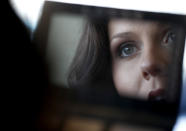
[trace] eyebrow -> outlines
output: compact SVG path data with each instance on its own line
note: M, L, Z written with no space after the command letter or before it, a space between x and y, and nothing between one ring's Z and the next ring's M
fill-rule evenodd
M133 33L131 32L120 32L122 33L118 33L112 36L110 40L111 41L116 38L125 37L137 36Z

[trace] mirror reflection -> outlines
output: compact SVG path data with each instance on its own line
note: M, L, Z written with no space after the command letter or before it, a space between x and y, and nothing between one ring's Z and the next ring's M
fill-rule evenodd
M178 24L165 21L161 21L157 19L151 20L143 19L143 14L140 14L140 18L124 18L112 17L105 19L88 18L86 25L71 65L69 77L69 85L72 87L91 86L102 81L110 83L112 81L114 87L120 96L142 100L159 101L174 102L178 99L179 89L178 80L180 77L180 69L182 49L184 42L184 31L182 26Z

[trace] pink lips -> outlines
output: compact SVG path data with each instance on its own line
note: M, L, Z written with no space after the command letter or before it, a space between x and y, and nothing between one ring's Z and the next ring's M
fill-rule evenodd
M154 90L149 93L148 98L150 100L155 101L159 101L163 99L164 89L156 89L158 90Z

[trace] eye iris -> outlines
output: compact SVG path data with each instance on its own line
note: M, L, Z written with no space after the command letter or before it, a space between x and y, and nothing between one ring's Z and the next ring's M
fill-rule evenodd
M175 34L174 33L170 33L168 37L170 39L167 39L171 42L175 40Z
M125 47L124 49L124 53L129 54L131 54L133 52L133 48L131 47Z
M172 43L176 41L176 34L173 32L169 32L167 35L167 37L165 41L166 44Z
M129 56L133 54L134 52L134 47L131 45L127 45L122 48L122 51L121 54L122 52L121 56Z

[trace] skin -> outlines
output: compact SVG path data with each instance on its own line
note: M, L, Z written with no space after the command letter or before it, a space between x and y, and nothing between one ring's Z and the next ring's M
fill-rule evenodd
M110 44L110 50L112 58L112 69L113 79L115 86L117 90L120 95L140 99L147 100L152 98L155 99L164 99L168 81L169 79L169 73L171 68L170 66L173 62L173 58L175 55L174 49L177 42L178 42L177 37L179 31L174 29L172 25L160 23L156 21L135 20L125 19L112 19L108 25Z

